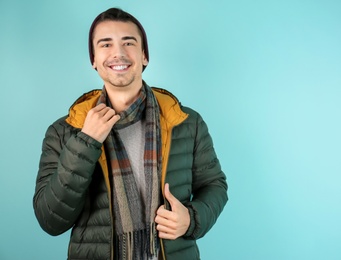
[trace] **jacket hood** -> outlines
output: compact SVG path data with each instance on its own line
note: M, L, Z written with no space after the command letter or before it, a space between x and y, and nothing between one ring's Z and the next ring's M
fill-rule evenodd
M185 120L188 115L182 111L180 102L178 100L173 94L168 91L164 89L152 87L153 92L158 102L160 109L161 122L162 126L168 128L179 124ZM87 114L89 110L96 106L98 100L102 92L99 88L91 91L84 94L76 100L70 108L68 118L67 116L66 122L76 128L82 128Z
M70 108L69 110L69 114L66 120L66 122L76 128L82 128L87 114L89 110L96 106L96 104L102 92L102 90L97 89L99 90L93 90L89 92L84 94L76 100Z

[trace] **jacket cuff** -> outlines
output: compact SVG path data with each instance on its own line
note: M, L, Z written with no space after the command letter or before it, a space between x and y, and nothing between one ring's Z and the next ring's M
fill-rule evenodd
M98 149L101 149L102 145L103 144L99 142L93 138L86 134L82 132L78 132L77 134L77 138L78 137L83 140L83 141L91 146L93 146Z
M194 238L193 234L195 229L196 224L194 223L196 223L195 218L195 214L193 209L191 205L186 205L187 208L189 212L190 218L190 224L187 231L184 235L184 238Z

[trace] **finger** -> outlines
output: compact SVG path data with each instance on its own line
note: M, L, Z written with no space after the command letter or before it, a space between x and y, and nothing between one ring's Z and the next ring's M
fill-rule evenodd
M110 118L109 121L108 121L111 126L113 126L116 122L120 120L120 115L116 114Z
M99 116L100 118L102 117L103 119L106 115L108 117L105 119L109 119L111 116L109 115L113 114L114 116L115 112L115 111L109 107L105 107L100 110L96 112Z
M100 104L92 108L91 110L95 112L101 111L103 109L107 107L104 103L100 103Z
M159 216L164 216L166 211L168 211L163 207L165 206L161 205L156 212L156 215Z
M156 226L156 229L160 232L161 232L174 235L175 233L175 229L162 225L161 226L160 224Z
M165 232L171 232L171 229L173 233L176 230L177 226L177 224L176 223L172 221L167 219L162 219L162 218L158 220L157 225L157 229Z
M170 204L172 212L173 211L175 206L178 201L172 194L170 191L169 186L169 185L167 182L165 185L165 197L168 201Z
M173 217L174 213L172 211L168 210L162 205L163 206L160 206L156 213L157 215L158 216L159 216L166 219L173 219Z
M98 113L103 113L103 115L102 116L105 121L108 121L113 118L116 114L115 110L111 109L112 108L107 107L107 109L104 109Z
M99 109L101 108L97 108L98 110L95 114L99 120L100 120L104 123L108 123L111 127L112 126L120 119L120 116L117 114L116 114L115 110L109 107L103 107L100 111Z
M166 217L167 215L165 211L165 209L162 209L162 208L158 210L157 213L157 214L155 218L155 222L158 224L163 224L165 223L165 219L167 219Z
M168 223L174 220L170 219L166 211L163 215L162 211L160 215L159 213L155 218L155 222L158 224L164 225L168 226L169 225Z
M88 114L90 117L101 118L103 117L110 108L106 106L104 105L106 104L99 104L99 105L89 110Z
M173 240L177 238L176 234L170 233L159 231L158 234L159 238L164 239Z
M176 228L176 214L172 212L165 209L159 209L155 218L155 222L158 224L169 227L170 228Z
M108 115L107 119L111 118L112 116L116 114L116 111L113 109L109 107L102 103L91 109L91 110L94 114L98 114L101 117L103 117L108 114L109 116L110 114L110 118ZM108 113L109 111L109 115Z

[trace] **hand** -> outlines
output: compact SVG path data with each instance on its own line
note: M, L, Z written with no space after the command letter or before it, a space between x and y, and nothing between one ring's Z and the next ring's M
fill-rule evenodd
M164 193L165 193L165 197L169 202L171 207L171 211L166 209L164 205L160 206L156 212L157 216L156 215L155 221L157 224L157 229L159 232L159 237L165 239L169 239L173 240L185 234L190 224L190 217L188 209L178 200L171 194L169 188L169 184L166 183Z
M98 141L98 142L103 143L106 138L110 132L113 126L120 118L120 117L114 110L102 103L95 107L90 110L87 115L85 120L84 125L81 131L86 134Z

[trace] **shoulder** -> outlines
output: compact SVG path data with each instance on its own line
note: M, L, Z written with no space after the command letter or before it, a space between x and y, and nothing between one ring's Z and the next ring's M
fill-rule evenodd
M180 115L181 118L186 118L186 123L194 123L203 122L203 120L200 114L195 110L187 106L182 105L178 98L168 90L160 88L152 87L153 92L157 99L161 109L162 114L167 114L167 115L171 112L175 112L174 114L178 116Z
M201 120L202 120L202 118L200 114L200 113L193 109L189 107L185 106L180 105L182 106L181 107L182 111L183 111L187 114L189 115L189 119L192 120L196 120L194 121Z
M75 128L66 122L66 120L68 116L66 115L62 117L53 122L47 129L45 135L45 141L50 143L52 142L65 143L70 137L71 136L76 134L76 133L80 130Z
M168 124L172 126L177 125L183 122L189 116L181 109L181 105L177 98L170 92L164 89L152 87L153 92L159 105L161 118Z

